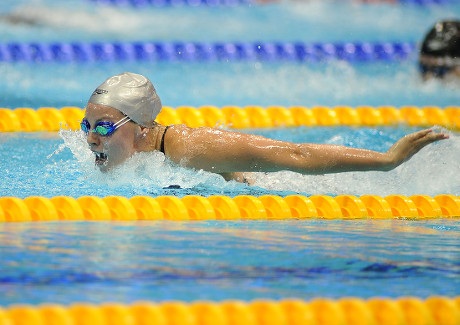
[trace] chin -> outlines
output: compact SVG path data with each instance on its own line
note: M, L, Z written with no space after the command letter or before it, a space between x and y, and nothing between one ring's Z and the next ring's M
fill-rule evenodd
M96 165L98 164L94 165L103 173L105 173L109 171L110 169L110 167L105 164L101 165Z
M101 172L105 173L109 171L113 168L113 164L110 164L108 160L106 160L103 162L99 161L96 159L95 163L95 167L99 169Z
M99 164L96 162L95 166L103 173L107 173L115 169L119 166L123 164L126 160L120 161L122 162L118 162L108 161L108 160L101 164Z
M96 154L95 163L95 167L99 169L102 173L106 173L111 171L112 170L125 163L130 157L131 156L121 155L116 155L106 154L102 155L102 159L100 154Z

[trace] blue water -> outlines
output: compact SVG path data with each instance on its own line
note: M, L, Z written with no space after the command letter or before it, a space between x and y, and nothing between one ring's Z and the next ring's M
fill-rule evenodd
M305 106L324 105L328 106L345 105L353 106L364 105L378 106L383 105L401 106L406 105L415 105L419 106L432 105L443 107L460 104L460 94L457 85L444 85L435 81L424 84L420 80L415 67L411 62L387 64L382 63L353 65L343 62L334 62L327 64L310 65L291 63L280 64L260 63L128 63L113 64L67 65L57 64L35 65L24 64L0 65L0 73L7 77L0 80L0 93L2 97L2 106L10 108L23 107L37 108L42 106L53 107L71 106L84 107L92 91L109 76L124 71L132 71L146 75L153 81L164 105L174 107L185 105L199 106L206 105L222 106L227 105L262 105ZM48 75L51 69L53 76Z
M0 38L7 41L18 41L97 40L101 41L124 40L180 40L203 41L300 41L326 42L349 41L408 41L415 42L421 39L426 31L439 19L459 17L460 4L457 0L446 6L423 6L380 4L362 4L352 1L294 1L257 5L245 5L233 7L189 7L165 8L145 7L140 10L127 7L100 6L86 0L68 0L64 2L59 0L3 0L0 9L0 14L9 15L30 23L11 25L3 18Z
M424 221L392 220L213 221L201 222L68 222L0 223L0 304L88 301L92 302L150 300L167 300L283 298L398 296L457 295L460 288L458 254L459 223L455 218ZM367 105L435 105L439 106L460 105L458 84L424 83L418 77L415 54L401 62L348 63L337 61L317 63L245 62L172 63L164 62L130 62L79 64L30 64L26 63L0 64L0 107L85 106L89 94L108 76L124 71L146 74L155 84L164 105L175 107L182 105L262 105L304 106ZM0 5L0 42L127 41L297 41L312 42L405 41L417 44L436 19L460 16L459 3L447 6L421 6L378 4L359 4L349 1L313 1L217 8L146 8L141 10L98 6L85 1L27 0L4 0ZM187 195L294 194L414 195L460 194L460 137L450 130L451 139L427 147L407 163L391 172L346 173L337 175L303 176L287 172L267 174L258 173L255 187L224 181L220 176L173 166L156 153L135 156L125 165L105 176L94 169L94 160L80 132L55 133L0 133L0 196L82 196ZM418 129L405 127L389 128L298 128L242 131L288 141L338 144L384 151L400 137ZM180 189L164 189L170 185L180 185ZM11 16L21 23L12 24Z
M0 304L55 302L65 304L78 301L98 303L112 301L127 303L140 300L176 300L191 301L201 299L209 300L270 298L277 299L292 297L306 299L321 296L335 298L354 296L365 298L376 296L397 297L404 295L423 297L440 294L455 297L460 286L460 266L458 258L459 223L453 220L417 221L389 220L339 221L313 220L309 221L167 222L108 222L0 223L0 250L2 258L2 271L0 275Z

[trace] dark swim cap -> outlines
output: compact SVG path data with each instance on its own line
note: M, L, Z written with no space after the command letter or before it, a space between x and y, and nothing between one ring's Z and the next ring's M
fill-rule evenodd
M421 54L424 55L436 57L443 57L460 58L460 21L451 20L438 21L425 37L421 47Z

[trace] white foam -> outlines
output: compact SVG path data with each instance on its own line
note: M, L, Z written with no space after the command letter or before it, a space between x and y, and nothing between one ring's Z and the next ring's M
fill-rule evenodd
M77 160L86 180L96 183L106 184L113 188L126 186L143 191L149 188L157 189L173 185L177 185L183 188L194 188L198 186L202 186L215 187L229 190L239 186L246 186L235 182L227 182L219 175L201 170L197 171L192 169L177 166L168 160L163 153L157 151L136 153L123 164L113 169L106 173L102 173L95 165L95 159L94 155L88 147L83 131L71 131L61 129L59 133L63 139L66 147L70 149Z

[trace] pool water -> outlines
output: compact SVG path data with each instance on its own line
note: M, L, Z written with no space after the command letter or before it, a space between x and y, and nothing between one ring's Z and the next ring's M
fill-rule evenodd
M57 0L3 0L0 9L0 13L15 18L23 23L11 24L11 19L1 19L0 39L7 41L100 41L127 40L140 41L144 40L230 41L308 41L317 42L360 41L404 41L417 42L428 29L439 19L459 17L460 3L456 0L451 0L448 6L418 6L386 3L366 4L354 1L314 0L310 1L274 2L263 5L252 4L221 7L202 6L198 7L184 6L158 8L153 5L138 9L127 6L100 5L88 0L69 0L64 2Z
M458 244L459 226L456 220L413 221L401 220L325 220L259 221L247 221L153 222L72 222L8 223L0 224L0 248L2 255L2 264L0 305L26 302L36 304L46 302L65 304L81 301L99 303L111 301L126 303L142 300L160 301L169 300L180 300L184 301L237 299L248 300L259 298L277 299L286 298L310 299L319 296L334 298L349 296L367 298L377 296L394 297L409 295L423 298L436 294L451 296L457 295L460 284L460 265L458 261Z
M459 232L458 218L431 220L336 220L140 222L46 222L0 223L0 306L21 303L121 302L208 299L218 301L225 299L288 298L402 296L457 295L460 287ZM0 63L0 108L84 106L93 89L109 76L124 71L141 73L153 80L164 105L172 107L211 105L307 106L412 105L459 106L458 84L445 84L438 81L422 82L416 68L417 51L404 60L359 62L328 61L322 62L243 61L173 62L133 61L78 63ZM141 8L102 6L83 0L4 0L0 5L0 42L184 41L209 42L262 41L343 42L408 42L418 46L424 34L439 18L460 17L460 6L456 0L442 6L417 6L401 4L366 4L349 1L282 2L263 5L251 4L228 7L189 7ZM94 161L81 131L62 131L58 133L0 133L0 196L29 197L80 196L191 195L287 195L291 194L366 195L460 194L460 141L458 132L448 131L452 139L426 147L407 163L388 173L373 172L310 176L284 172L268 174L258 173L255 187L226 181L217 175L173 166L160 153L140 154L107 176L94 169ZM419 128L399 126L375 128L333 127L302 127L278 129L249 129L240 131L287 141L329 143L385 151L399 138Z
M0 81L0 93L3 99L1 106L9 108L24 107L57 107L70 106L85 107L90 93L109 76L125 71L131 71L146 75L153 81L164 105L172 107L212 105L216 106L235 105L241 106L252 105L268 106L273 105L311 107L317 105L329 106L344 105L352 106L367 105L375 106L390 105L398 107L406 105L427 106L431 105L443 107L457 105L460 99L457 85L444 85L436 81L424 83L420 80L414 61L405 61L400 63L371 63L352 64L343 62L319 63L311 65L296 63L239 62L221 63L172 63L162 62L156 63L140 62L113 64L55 64L34 65L28 64L0 65L1 75L8 76ZM49 70L53 71L53 78L49 77Z

